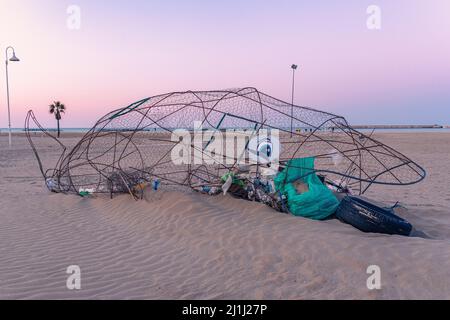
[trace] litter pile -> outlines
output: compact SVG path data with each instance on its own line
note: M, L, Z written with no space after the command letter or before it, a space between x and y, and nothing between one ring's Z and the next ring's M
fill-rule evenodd
M145 189L191 188L196 191L212 195L227 193L246 200L262 202L279 211L319 220L336 217L355 226L363 231L408 234L408 223L393 214L392 210L385 209L357 195L363 195L373 184L406 185L417 183L425 177L425 170L400 152L352 128L343 117L306 107L292 105L262 93L252 87L217 91L198 91L176 92L150 97L109 113L100 119L81 139L75 146L69 149L58 139L41 127L32 110L28 113L25 126L28 139L35 153L47 186L52 192L73 193L83 196L101 193L109 194L128 193L135 199L141 198ZM39 156L39 142L34 134L39 129L62 149L57 163L45 168ZM233 147L232 153L217 145L223 139L225 147L239 135L245 136L247 142ZM231 138L222 139L225 134L235 135ZM200 143L195 135L201 132Z

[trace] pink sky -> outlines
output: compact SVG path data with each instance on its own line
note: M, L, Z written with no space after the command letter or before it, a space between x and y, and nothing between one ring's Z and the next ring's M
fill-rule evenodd
M68 111L62 123L63 127L88 127L104 113L142 98L171 91L216 89L251 86L283 100L290 101L291 63L298 64L295 102L299 105L306 105L345 116L353 123L431 123L450 124L450 0L414 1L323 1L209 1L102 1L18 0L12 1L0 0L0 46L3 56L6 45L13 45L21 62L10 64L11 107L13 127L22 127L26 111L31 107L44 125L55 127L55 121L48 113L48 104L59 99L67 105ZM382 29L377 32L366 28L366 7L371 4L378 4L382 11ZM66 8L73 3L81 8L81 30L68 30ZM5 79L3 75L0 79L0 127L7 127ZM4 62L1 68L4 75Z

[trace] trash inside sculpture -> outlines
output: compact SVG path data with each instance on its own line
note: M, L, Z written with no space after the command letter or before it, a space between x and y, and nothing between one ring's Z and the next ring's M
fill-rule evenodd
M166 188L189 187L197 191L212 194L227 192L243 198L265 202L281 211L288 211L285 199L288 194L309 192L321 183L339 191L351 190L353 194L364 194L373 184L406 185L416 183L424 178L426 172L421 167L399 152L350 127L343 117L310 108L292 105L262 93L252 87L232 90L175 92L143 99L124 108L113 111L101 118L81 139L75 146L69 149L39 125L32 111L28 113L25 126L28 139L35 153L48 188L52 191L85 195L95 193L129 193L137 199L145 188ZM60 145L62 151L58 162L50 169L44 167L38 152L40 142L35 130L41 131ZM318 176L307 183L305 179L309 175ZM287 183L294 183L287 189ZM280 181L280 173L285 179Z

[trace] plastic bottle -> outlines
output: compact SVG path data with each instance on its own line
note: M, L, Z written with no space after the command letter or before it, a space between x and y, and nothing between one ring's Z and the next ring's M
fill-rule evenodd
M153 180L152 186L155 191L158 190L159 184L160 186L160 180L158 179L154 179L156 180Z

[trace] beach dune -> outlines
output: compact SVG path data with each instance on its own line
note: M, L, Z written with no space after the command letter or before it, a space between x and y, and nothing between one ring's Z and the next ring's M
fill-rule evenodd
M0 299L399 299L450 299L450 161L450 133L375 133L375 138L395 148L420 164L427 170L427 178L419 184L399 187L374 186L366 196L390 205L398 201L406 208L397 212L415 226L414 237L367 234L336 220L314 221L277 212L262 204L220 195L213 197L188 191L146 191L144 200L136 201L126 194L116 196L112 199L102 195L89 198L51 193L46 189L36 161L26 138L22 136L13 136L13 148L9 150L7 136L0 135ZM67 266L78 265L81 271L81 290L67 289ZM380 267L381 290L367 288L368 267L373 265ZM40 155L49 163L56 161L59 155L50 142ZM73 145L80 138L74 135L61 138L66 145Z

